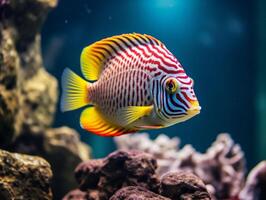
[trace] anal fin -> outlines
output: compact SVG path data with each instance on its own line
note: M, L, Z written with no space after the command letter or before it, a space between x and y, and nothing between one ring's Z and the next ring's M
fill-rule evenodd
M82 128L95 134L102 136L116 136L128 133L132 133L136 131L135 130L124 128L126 127L118 126L114 125L107 121L103 118L101 113L94 107L87 107L82 113L80 117L80 124Z

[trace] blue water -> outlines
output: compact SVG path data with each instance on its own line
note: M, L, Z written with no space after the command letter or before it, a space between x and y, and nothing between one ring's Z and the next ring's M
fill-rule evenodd
M255 113L254 109L255 101L255 91L254 87L255 73L254 33L253 31L254 21L253 2L240 0L232 1L192 0L108 0L85 0L65 1L61 0L57 8L51 12L44 26L42 33L43 56L47 70L59 79L64 68L68 67L81 75L79 64L79 57L83 47L105 37L125 33L137 32L149 34L161 40L174 55L179 59L186 71L195 81L195 91L203 110L200 115L188 121L168 128L155 131L149 131L151 136L155 137L160 133L164 133L170 136L179 136L183 144L190 143L198 150L203 151L207 148L220 132L229 132L236 142L240 143L249 161L249 165L253 165L256 160L255 149ZM92 145L94 157L103 157L115 148L112 138L102 138L86 132L79 127L79 116L82 109L73 112L61 113L58 109L54 126L66 125L74 128L80 133L82 140Z

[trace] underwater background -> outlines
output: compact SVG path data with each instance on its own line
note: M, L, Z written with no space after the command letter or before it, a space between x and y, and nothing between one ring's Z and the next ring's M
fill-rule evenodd
M107 1L99 0L87 0L65 1L60 0L58 5L49 15L42 31L42 50L46 69L60 80L63 69L69 67L80 75L80 53L84 47L103 38L124 33L130 33L134 32L149 34L161 40L166 46L177 58L181 63L189 76L195 80L195 91L202 107L201 113L192 119L165 129L148 131L151 137L155 137L161 132L171 137L176 136L180 137L183 144L191 144L200 151L204 151L220 132L228 132L242 148L248 161L248 166L253 165L266 156L265 147L266 140L263 135L260 120L262 120L260 113L265 109L265 102L260 95L263 88L263 80L259 75L263 69L259 67L260 53L266 52L260 49L261 41L259 37L260 33L260 20L265 23L265 18L261 19L257 12L259 8L257 1L245 0L232 1L190 0L111 0ZM92 147L94 157L103 157L115 149L113 138L104 138L91 134L80 128L79 117L82 109L71 112L62 113L58 105L54 126L67 125L77 130L81 135L81 139Z

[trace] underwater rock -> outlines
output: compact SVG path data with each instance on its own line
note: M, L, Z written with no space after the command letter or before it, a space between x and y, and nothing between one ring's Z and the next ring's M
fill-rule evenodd
M161 134L154 140L149 139L149 135L144 133L145 134L137 134L131 135L133 134L124 135L119 137L115 137L114 139L118 147L118 149L124 149L126 150L135 149L149 153L155 157L157 161L158 165L158 169L157 170L159 174L163 174L169 171L169 167L170 163L174 162L176 159L178 153L177 152L179 148L180 141L177 137L171 138L163 134Z
M161 195L168 197L173 200L184 199L193 200L191 199L198 200L209 200L211 199L205 185L201 179L191 173L181 172L182 173L173 172L169 172L162 176L160 183L160 187L159 191Z
M4 150L0 150L0 199L6 200L15 199L50 200L52 199L52 195L50 186L50 182L52 177L52 172L48 163L43 159L39 157L25 155L14 153L10 153Z
M136 149L151 153L158 161L158 171L161 175L169 171L189 172L194 174L201 178L206 185L213 198L221 199L230 198L237 197L245 181L245 170L246 172L244 154L239 145L234 143L229 134L220 134L210 148L204 153L199 153L190 145L186 145L181 149L178 147L179 139L175 138L171 139L164 135L159 135L153 142L147 135L135 134L133 135L129 135L121 136L115 140L117 144L118 148L129 150ZM169 143L169 148L166 147Z
M58 0L0 0L0 122L0 147L7 150L42 156L50 162L54 175L52 182L52 190L55 192L54 199L61 199L64 193L77 186L74 176L73 171L77 164L85 160L89 160L89 148L84 144L80 140L77 132L66 127L55 129L51 129L58 97L58 84L56 79L45 70L42 59L40 44L40 31L43 23L49 11L56 6Z
M142 187L136 186L127 186L129 187L125 187L117 191L110 199L111 200L170 200L170 199L154 193Z
M28 154L39 155L48 160L51 165L54 175L52 182L52 189L54 193L55 199L58 199L64 195L68 191L76 187L77 185L75 180L73 171L78 164L83 161L89 159L90 151L88 146L84 143L80 142L79 135L76 131L67 127L60 127L62 128L48 129L44 132L33 134L23 134L18 137L15 142L12 146L12 151L21 152Z
M239 198L241 200L261 200L266 199L266 161L262 161L256 166L252 169L247 178L246 184L245 185L243 189L240 193Z
M150 154L141 151L133 150L120 150L109 154L106 158L85 161L78 165L75 171L75 175L79 186L79 190L75 190L68 193L64 198L64 200L73 199L80 197L80 199L100 200L115 199L170 199L177 199L181 198L188 199L188 197L193 199L210 199L206 187L199 178L191 174L186 174L186 175L174 172L167 174L160 180L158 172L156 159ZM177 176L176 182L170 183L170 179L174 176Z
M20 133L34 129L43 129L51 124L57 100L57 83L56 79L47 73L43 67L40 49L40 36L39 32L49 10L56 6L57 0L24 0L20 1L12 0L7 0L0 3L0 92L0 119L1 123L0 128L0 147L4 148L14 140Z
M75 175L76 179L79 184L79 188L82 190L86 190L88 188L97 188L98 183L101 175L101 169L103 165L103 159L95 159L93 160L89 160L79 164L75 171Z
M121 151L123 150L110 153L106 158L97 160L90 160L82 163L76 168L75 172L76 178L79 184L79 188L83 191L88 191L92 192L96 189L99 193L100 199L107 199L122 187L135 185L144 187L153 191L157 189L158 185L158 180L155 172L157 167L155 159L149 154L138 151Z
M67 195L66 194L62 200L85 200L87 199L87 195L86 192L82 192L82 191L78 189L74 189L76 190L70 191Z

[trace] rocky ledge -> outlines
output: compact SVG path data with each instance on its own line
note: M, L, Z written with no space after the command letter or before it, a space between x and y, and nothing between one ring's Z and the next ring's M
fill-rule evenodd
M0 150L0 200L9 200L13 199L15 200L19 199L40 200L52 200L52 194L50 184L52 176L52 172L49 165L47 161L39 157L7 152L7 151Z
M88 199L92 200L123 199L134 199L138 200L147 199L170 199L174 200L179 199L202 199L206 200L211 199L209 194L204 184L201 179L191 173L169 172L165 174L161 177L157 172L157 162L152 155L139 151L130 151L120 150L109 154L106 158L95 160L91 160L84 162L77 166L75 173L79 188L68 193L64 198L64 200L83 200Z

